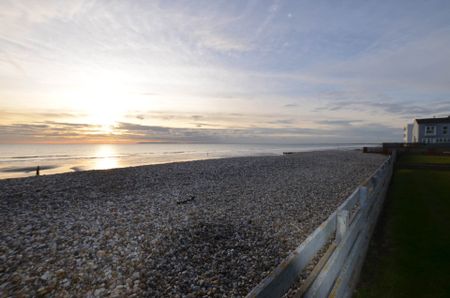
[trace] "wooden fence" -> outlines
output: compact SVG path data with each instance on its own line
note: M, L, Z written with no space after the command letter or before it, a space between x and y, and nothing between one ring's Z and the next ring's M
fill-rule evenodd
M300 275L316 256L321 257L306 279L300 284L296 294L297 297L351 297L362 267L369 242L379 216L392 175L396 153L394 152L381 166L338 207L336 211L311 234L267 277L249 293L246 297L280 297L296 284L299 279Z

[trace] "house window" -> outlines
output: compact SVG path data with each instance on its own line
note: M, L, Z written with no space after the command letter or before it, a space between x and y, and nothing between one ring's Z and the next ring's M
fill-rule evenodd
M448 135L448 126L443 126L442 131L442 133L446 135L447 133Z
M436 135L436 126L426 126L425 129L425 135L427 136L431 136Z

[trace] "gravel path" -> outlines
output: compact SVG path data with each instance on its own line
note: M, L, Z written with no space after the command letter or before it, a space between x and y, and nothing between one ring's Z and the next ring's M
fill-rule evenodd
M178 163L101 171L94 171L6 180L0 180L0 296L14 295L89 296L155 296L159 297L243 296L257 284L294 249L324 220L328 217L350 192L382 163L384 156L353 151L327 151L268 157L248 157Z

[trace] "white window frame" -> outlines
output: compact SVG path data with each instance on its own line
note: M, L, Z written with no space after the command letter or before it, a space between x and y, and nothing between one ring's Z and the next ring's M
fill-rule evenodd
M437 127L436 126L426 125L425 128L424 135L427 136L435 136L437 131ZM430 132L428 131L431 130Z

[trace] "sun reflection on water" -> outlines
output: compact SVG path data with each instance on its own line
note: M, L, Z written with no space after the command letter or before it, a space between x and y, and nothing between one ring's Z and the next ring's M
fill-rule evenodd
M117 157L117 153L114 147L109 145L102 145L97 148L95 155L96 157L95 168L98 169L108 169L115 168L119 167L119 161Z

